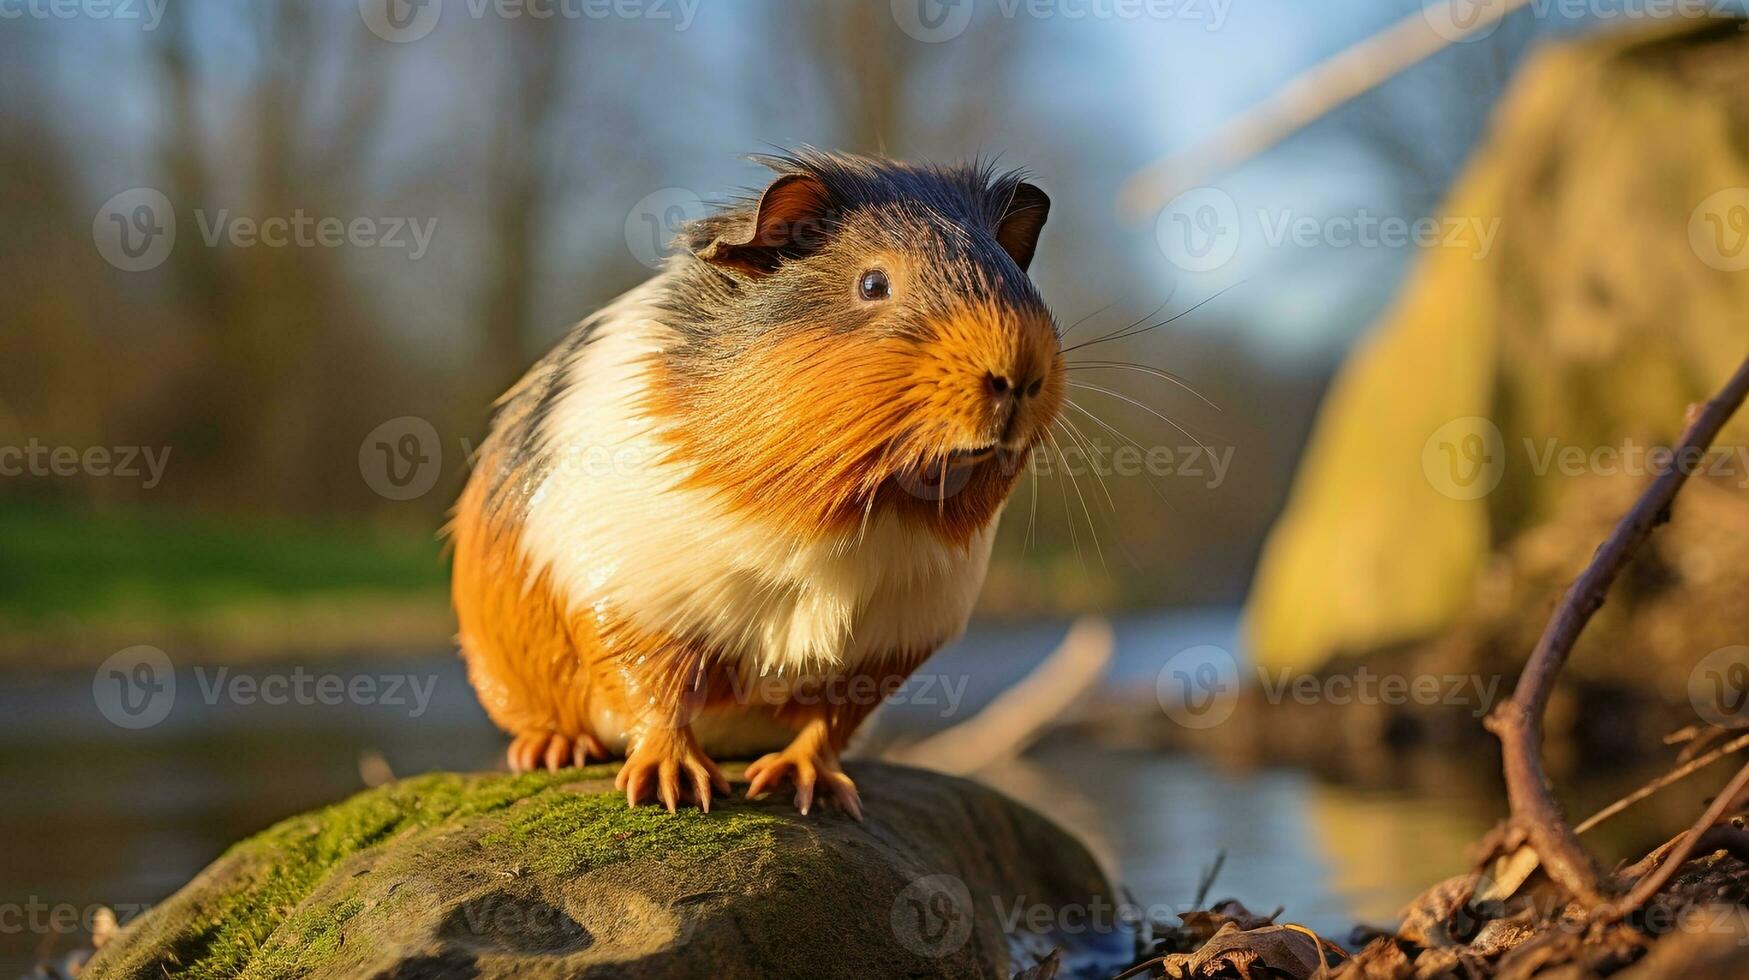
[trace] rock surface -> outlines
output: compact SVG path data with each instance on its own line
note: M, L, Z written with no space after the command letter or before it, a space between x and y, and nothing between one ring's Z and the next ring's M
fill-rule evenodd
M786 798L719 801L710 814L627 808L612 788L613 766L519 776L432 774L373 789L326 809L289 819L234 847L181 890L103 946L84 974L86 978L240 977L455 978L490 977L1009 977L1061 946L1070 972L1108 976L1135 955L1134 939L1109 914L1091 930L1082 915L1114 904L1113 889L1084 847L1043 818L980 785L918 770L864 762L849 767L863 792L866 823L829 810L799 817Z
M1545 556L1591 553L1600 504L1612 506L1652 478L1625 455L1676 438L1688 404L1709 396L1744 356L1749 290L1749 38L1742 21L1701 19L1601 35L1545 49L1527 65L1498 112L1490 135L1452 193L1443 216L1497 229L1491 249L1431 248L1420 258L1396 306L1343 370L1321 411L1286 510L1266 546L1247 615L1251 645L1265 665L1311 670L1338 654L1362 655L1427 638L1473 620L1490 586L1517 585L1511 604L1541 623L1550 602L1580 568L1571 562L1546 575ZM1713 649L1713 635L1742 637L1749 628L1749 608L1740 600L1720 609L1700 600L1723 590L1708 584L1741 563L1730 549L1745 529L1738 517L1672 566L1679 575L1653 592L1688 594L1687 619L1714 621L1707 636L1673 638L1689 664ZM1677 520L1704 495L1742 512L1749 460L1739 456L1677 503ZM1642 679L1656 674L1647 648L1612 644L1606 657L1574 655L1576 670L1610 663ZM1612 597L1611 615L1634 618L1644 592ZM1749 446L1749 419L1738 418L1720 441L1732 447ZM1524 632L1495 622L1488 632Z

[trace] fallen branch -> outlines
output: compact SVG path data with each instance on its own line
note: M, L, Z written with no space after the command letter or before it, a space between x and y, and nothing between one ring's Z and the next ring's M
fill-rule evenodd
M1634 551L1656 527L1668 520L1674 498L1726 422L1749 395L1749 359L1745 361L1725 385L1697 414L1691 409L1691 419L1666 468L1627 513L1596 552L1590 564L1566 592L1533 651L1511 697L1489 718L1487 726L1501 739L1504 771L1512 820L1525 831L1547 875L1583 903L1602 906L1615 890L1615 882L1604 874L1565 819L1551 789L1541 755L1544 712L1555 682L1582 630L1604 602L1608 591Z
M1653 872L1636 883L1617 911L1618 915L1625 916L1646 903L1661 890L1680 867L1695 855L1697 846L1737 804L1745 790L1749 788L1749 764L1746 764L1719 794L1682 840Z
M1108 622L1095 617L1085 617L1075 622L1060 646L1026 677L993 700L975 716L918 743L888 751L885 758L956 775L968 775L1020 755L1102 680L1114 654L1114 635Z

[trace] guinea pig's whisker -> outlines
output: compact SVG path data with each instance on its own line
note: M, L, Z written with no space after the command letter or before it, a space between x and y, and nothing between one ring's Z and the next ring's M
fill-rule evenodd
M1114 339L1118 339L1128 331L1135 329L1158 315L1171 301L1176 292L1176 284L1166 298L1156 307L1148 313L1124 326L1088 341L1065 349L1061 352L1066 353L1079 347L1088 346ZM1111 306L1107 307L1097 312L1103 312Z
M1029 516L1026 534L1023 540L1023 551L1029 551L1033 542L1037 513L1039 490L1038 470L1036 465L1028 465L1031 479L1031 487L1029 507Z
M1078 564L1085 574L1086 568L1084 558L1079 542L1079 535L1072 517L1073 511L1069 500L1066 482L1061 479L1061 473L1063 458L1060 449L1051 433L1047 430L1044 434L1049 441L1058 458L1060 467L1058 485L1063 500L1065 517Z
M1170 425L1180 433L1194 442L1212 457L1215 451L1202 442L1176 421L1147 405L1123 393L1099 386L1078 382L1067 382L1070 387L1082 388L1115 397L1147 412Z
M1088 321L1107 312L1118 304L1114 301L1078 319L1068 327L1062 330L1058 337L1059 341L1067 337L1069 333Z
M1103 343L1135 337L1171 323L1194 312L1241 283L1234 283L1219 290L1185 310L1157 322L1143 326L1139 326L1140 321L1119 331L1063 349L1061 353L1066 354L1074 350Z
M1215 411L1224 413L1223 409L1181 377L1172 373L1146 365L1123 361L1108 361L1104 360L1092 361L1083 360L1070 363L1064 369L1070 371L1080 369L1117 369L1141 372L1169 382L1183 389L1196 397Z
M1147 448L1088 409L1071 399L1065 399L1065 404L1086 416L1094 422L1135 448L1145 456L1149 453ZM1166 497L1152 481L1146 480L1144 482L1156 496L1170 509L1175 509Z
M1088 524L1090 538L1100 562L1102 570L1110 572L1103 557L1103 550L1098 540L1097 528L1078 481L1068 466L1064 454L1053 433L1050 440L1057 448L1059 459L1063 461L1065 475L1069 476L1069 481L1079 501ZM1072 513L1069 525L1073 528Z
M1090 441L1084 438L1078 427L1068 417L1059 417L1058 421L1062 423L1071 439L1080 446L1083 452L1093 458L1094 465L1093 472L1113 514L1116 514L1116 506L1100 471L1104 458L1091 447Z

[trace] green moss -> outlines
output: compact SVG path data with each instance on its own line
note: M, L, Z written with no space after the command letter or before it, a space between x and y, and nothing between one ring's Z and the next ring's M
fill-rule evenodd
M483 845L506 845L527 851L533 868L566 875L618 863L651 853L688 858L710 857L740 843L755 839L782 822L768 813L741 808L731 801L720 801L711 815L690 808L673 815L653 805L629 811L618 794L571 794L556 797L540 807L517 807L507 814L501 831L482 838Z
M297 975L328 960L343 946L346 923L366 907L357 895L299 907L344 860L380 845L489 816L478 826L480 847L504 852L507 862L545 871L575 873L645 856L708 858L739 845L763 841L781 819L726 801L710 816L693 811L672 815L652 806L630 811L616 792L581 792L571 786L581 781L611 779L613 766L596 766L582 770L514 776L431 774L366 792L331 807L285 821L231 848L225 860L245 870L243 879L206 904L173 941L174 957L191 978L277 977Z

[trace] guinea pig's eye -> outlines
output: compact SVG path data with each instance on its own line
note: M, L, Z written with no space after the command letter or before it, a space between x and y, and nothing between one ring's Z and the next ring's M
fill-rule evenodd
M890 283L887 275L884 271L877 269L872 269L863 273L859 281L859 293L862 299L870 301L883 300L890 297Z

